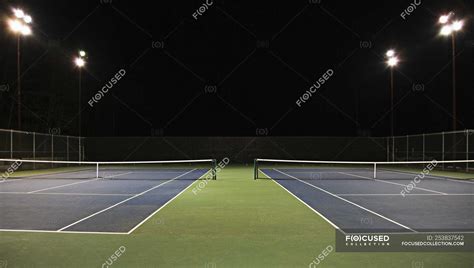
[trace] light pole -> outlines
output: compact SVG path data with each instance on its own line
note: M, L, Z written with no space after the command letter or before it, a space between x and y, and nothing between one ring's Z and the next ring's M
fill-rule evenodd
M439 24L443 25L441 29L440 34L444 36L451 36L452 46L452 106L453 121L452 126L454 132L457 128L457 110L456 99L457 101L456 92L456 36L456 32L461 30L463 26L464 22L460 20L453 19L454 12L450 12L450 13L446 15L442 15L439 19Z
M83 69L86 63L85 59L86 55L86 52L81 50L80 52L79 50L79 56L75 58L74 62L77 68L78 68L79 76L78 98L78 130L79 138L80 138L82 134L81 128L82 130L81 121L81 105L82 97L81 99L82 89L82 67Z
M22 107L21 100L21 36L26 36L32 33L30 26L28 24L32 24L32 18L21 9L13 9L14 17L8 20L8 23L11 31L17 35L17 122L19 131L22 127L21 122L21 105Z
M387 62L387 64L390 68L390 122L391 120L390 127L390 135L392 139L392 161L395 161L395 154L394 121L394 74L393 70L395 66L397 66L399 60L396 55L394 50L391 49L386 52Z

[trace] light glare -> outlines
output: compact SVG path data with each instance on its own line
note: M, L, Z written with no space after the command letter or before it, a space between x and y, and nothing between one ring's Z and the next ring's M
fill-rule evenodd
M28 15L26 16L24 16L23 19L25 22L25 23L30 24L32 21L32 17Z
M399 61L398 58L394 57L392 57L388 59L387 64L391 67L393 67L397 65Z
M20 19L24 17L25 15L26 14L22 11L24 10L18 9L14 9L13 11L15 16Z
M83 67L85 64L85 60L81 58L76 58L75 61L76 66L81 67Z
M86 56L86 52L82 50L80 51L79 52L80 57L85 57Z
M463 21L457 21L453 22L453 23L451 27L452 27L452 30L457 31L461 30L463 26L464 22L463 24Z
M444 24L446 24L449 20L450 15L444 15L439 18L439 23Z
M29 26L25 25L24 24L21 28L21 34L27 36L25 35L30 35L31 33L31 28Z
M9 26L12 31L16 33L21 32L22 26L22 24L17 20L9 20Z
M393 50L389 50L386 52L386 56L389 57L393 57L395 55L395 51Z
M453 31L453 29L451 25L446 25L442 27L440 34L444 36L446 36L450 35Z

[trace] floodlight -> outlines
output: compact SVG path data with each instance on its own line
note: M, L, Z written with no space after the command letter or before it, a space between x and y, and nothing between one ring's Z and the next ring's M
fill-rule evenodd
M13 11L15 16L20 19L23 18L24 18L25 14L23 10L19 9L14 9Z
M395 51L393 50L389 50L386 52L386 56L389 57L389 58L394 56L395 55Z
M453 30L452 26L450 25L446 25L442 27L440 33L442 35L447 36L451 34L452 34Z
M85 66L85 60L81 58L76 58L75 61L76 66L81 68L81 67Z
M459 20L458 21L454 21L451 26L452 28L452 30L457 31L461 30L464 24L464 22Z
M390 57L387 62L387 64L391 67L393 67L397 65L399 61L399 59L395 57Z

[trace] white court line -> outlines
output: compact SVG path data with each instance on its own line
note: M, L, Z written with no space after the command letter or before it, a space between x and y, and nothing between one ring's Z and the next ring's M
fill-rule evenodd
M21 195L59 195L78 196L132 196L135 194L111 194L93 193L57 193L53 192L47 193L40 192L36 193L20 192L0 192L0 194L4 194Z
M160 211L170 203L187 190L197 182L203 177L209 173L211 171L209 171L205 173L200 177L198 178L192 183L176 195L155 211L142 221L134 227L127 233L130 234L140 227L143 224Z
M280 184L269 176L262 170L260 170L260 172L270 179L280 187L290 194L292 196L303 204L315 213L322 218L332 226L336 229L340 231L345 234L345 232L334 223L318 211L309 205L294 194Z
M46 191L48 190L61 188L69 186L76 185L80 184L87 183L103 179L103 178L95 178L97 179L92 179L84 181L77 182L73 183L56 186L42 189L29 192L27 193L30 194ZM105 178L104 179L117 177L127 175L132 173L134 172L126 172L128 173L124 173L111 176L103 177Z
M17 179L11 178L13 179L4 179L0 180L0 183L3 183L12 182L24 180L25 179Z
M453 179L441 176L442 175L438 176L426 175L424 176L427 177L439 180L445 180L462 183L474 184L474 182L460 179ZM382 172L388 173L388 172L401 174L408 175L412 175L417 176L417 174L413 173L400 172L398 171L388 170L382 169Z
M197 169L192 169L194 170L189 171L174 178L164 182L151 188L133 196L115 204L97 212L81 219L57 230L59 232L60 232L77 224L90 218L102 213L115 207L126 202L143 195L151 191L177 179L186 175L196 170Z
M405 197L408 196L474 196L474 194L406 194ZM336 194L339 196L402 196L402 194Z
M372 181L376 181L400 186L407 187L407 185L397 183L388 181L375 179L358 175L350 174L351 173L337 172L344 175L350 176L367 179ZM412 188L439 194L444 195L448 194L446 193L437 191L424 188L416 186L415 186Z
M127 235L127 233L119 232L97 232L77 231L61 231L61 232L50 230L32 230L12 229L0 229L0 232L14 232L33 233L46 233L65 234L91 234L98 235L96 234L115 235Z
M272 169L284 175L294 179L303 183L309 186L319 190L328 194L343 201L355 206L379 217L395 224L406 229L416 233L417 231L411 228L393 220L360 205L343 198L335 194L323 189L290 175L280 171L277 169Z

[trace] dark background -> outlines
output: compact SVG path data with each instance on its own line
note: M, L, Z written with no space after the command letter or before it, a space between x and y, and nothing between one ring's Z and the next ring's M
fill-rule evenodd
M72 61L80 48L88 52L87 67L83 75L83 98L80 103L83 136L389 136L389 72L383 59L386 49L395 48L403 60L395 73L395 134L400 135L451 130L451 39L438 36L439 28L437 21L440 14L450 10L456 11L458 17L467 19L465 30L457 37L458 97L458 129L474 128L474 72L473 1L424 1L404 20L400 15L413 1L268 1L215 1L204 14L195 20L192 15L205 1L150 1L97 0L79 1L1 1L0 14L4 22L12 7L20 6L34 17L34 35L23 40L23 130L78 135L78 72ZM0 31L0 84L7 89L0 92L0 128L16 128L16 38L3 26ZM295 102L327 69L333 69L335 73L310 101L298 107ZM93 109L87 103L121 68L128 73Z

